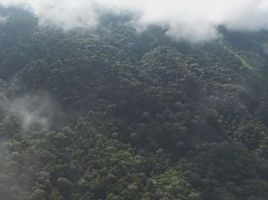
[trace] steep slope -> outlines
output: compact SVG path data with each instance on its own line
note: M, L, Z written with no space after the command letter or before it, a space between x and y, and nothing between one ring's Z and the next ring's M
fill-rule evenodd
M1 97L0 105L1 135L4 165L0 165L0 193L8 199L54 200L93 199L146 199L224 200L228 199L247 200L268 198L268 134L267 57L263 44L268 42L268 33L264 32L255 34L231 33L223 29L224 39L208 43L193 45L176 41L166 36L165 31L159 28L153 27L142 33L138 33L127 24L128 17L107 16L102 19L101 26L94 31L75 30L66 32L49 27L39 27L34 16L16 9L1 9L0 13L11 16L7 23L0 25L0 57Z

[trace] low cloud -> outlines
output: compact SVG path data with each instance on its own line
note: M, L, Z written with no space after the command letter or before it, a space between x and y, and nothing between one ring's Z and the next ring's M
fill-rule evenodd
M31 95L24 95L10 100L1 93L0 103L0 107L2 118L2 124L3 132L7 131L6 129L11 126L14 128L12 129L23 133L32 131L39 130L49 129L56 109L55 105L49 96L45 94ZM3 133L4 135L10 133Z
M167 34L179 40L182 39L195 42L210 40L217 38L219 34L217 30L217 26L224 25L230 30L245 31L258 31L264 29L268 29L268 0L177 0L33 0L0 0L0 5L7 7L10 6L19 6L32 12L40 18L40 25L51 25L60 27L67 30L79 27L92 29L97 26L99 17L108 12L118 14L128 12L133 14L133 18L130 23L137 28L143 30L152 24L167 28Z

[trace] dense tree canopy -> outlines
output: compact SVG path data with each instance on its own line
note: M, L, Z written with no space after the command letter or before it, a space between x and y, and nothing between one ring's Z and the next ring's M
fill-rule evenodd
M268 57L262 45L268 41L268 33L264 31L257 33L233 33L220 26L224 38L213 42L193 45L169 38L161 28L152 27L139 34L127 23L128 17L104 16L101 20L101 25L94 31L76 30L65 32L52 27L41 27L31 14L15 8L8 9L0 8L0 14L9 16L6 23L0 24L0 89L0 197L6 200L153 200L263 200L268 199L268 98L267 70Z

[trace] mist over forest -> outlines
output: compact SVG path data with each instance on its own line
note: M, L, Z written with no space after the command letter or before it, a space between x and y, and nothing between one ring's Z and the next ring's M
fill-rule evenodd
M0 0L0 200L264 200L268 199L268 22L268 4L266 0L198 1L171 0L167 1L132 0L89 0L68 1L58 0Z

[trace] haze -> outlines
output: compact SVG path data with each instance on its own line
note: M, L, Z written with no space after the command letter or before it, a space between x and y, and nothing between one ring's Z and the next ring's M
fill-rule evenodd
M56 26L62 28L67 31L77 27L91 29L97 26L99 17L107 13L121 14L122 13L129 13L134 14L130 24L139 30L144 30L151 25L157 25L167 29L167 34L179 40L183 39L193 42L205 41L214 39L219 37L217 30L218 25L225 25L229 30L248 31L258 31L264 29L268 29L268 1L266 0L175 0L84 0L9 0L0 0L0 5L5 7L14 6L18 6L31 11L39 18L40 25ZM4 17L0 17L0 21L3 21Z

